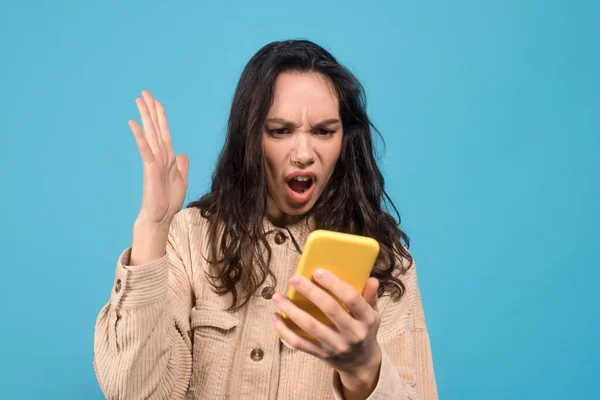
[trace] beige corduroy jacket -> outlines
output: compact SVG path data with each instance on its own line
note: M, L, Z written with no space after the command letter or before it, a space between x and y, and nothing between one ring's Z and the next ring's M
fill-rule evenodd
M297 249L303 247L312 224L309 220L281 229L265 221L267 235L272 251L271 267L278 283L268 280L243 308L234 312L226 311L230 303L227 296L219 296L212 291L205 274L210 268L204 256L208 253L207 222L196 208L186 208L178 213L171 224L167 252L164 257L146 265L128 266L131 248L124 251L117 260L116 275L109 302L102 308L97 319L94 341L94 368L103 393L111 399L343 399L338 374L321 360L289 347L279 340L270 317L277 310L267 298L273 290L287 294L289 279L295 271L300 255ZM377 337L383 353L378 384L368 399L438 399L429 341L414 263L402 279L407 291L398 302L385 295L378 300L381 322Z

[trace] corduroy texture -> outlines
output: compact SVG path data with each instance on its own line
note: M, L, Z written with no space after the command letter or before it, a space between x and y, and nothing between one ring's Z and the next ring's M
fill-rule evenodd
M262 287L241 310L233 312L225 311L230 301L229 296L219 296L213 293L205 275L211 269L204 258L208 253L207 224L197 209L184 209L176 215L171 225L167 253L164 257L146 265L128 266L131 249L125 250L118 259L115 280L108 304L102 308L97 319L94 342L96 376L106 398L114 399L343 399L339 378L336 372L319 359L289 347L279 340L270 317L276 310L270 301L260 297ZM378 302L382 320L377 338L384 352L378 384L369 399L385 400L396 399L438 399L430 347L414 263L402 278L407 290L401 301L392 301L385 294ZM302 248L313 226L310 221L282 229L265 222L272 251L271 268L278 282L268 279L263 286L274 286L276 291L287 294L289 279L294 272L300 256L291 238ZM262 349L262 359L255 361L250 356L253 349ZM281 244L275 244L274 237L277 232L283 233L287 239Z

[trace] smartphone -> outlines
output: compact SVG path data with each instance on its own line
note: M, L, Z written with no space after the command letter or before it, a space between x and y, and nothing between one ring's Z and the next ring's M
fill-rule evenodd
M323 230L315 230L308 237L297 268L296 273L316 283L313 278L314 272L320 268L332 272L340 279L352 285L358 292L362 293L372 270L380 248L379 243L372 238L356 235ZM288 293L288 298L296 305L324 324L333 325L332 321L315 305L291 286ZM282 313L283 321L297 334L312 339L312 336L305 332L292 321L286 314ZM328 291L341 305L345 309L349 311L343 302Z

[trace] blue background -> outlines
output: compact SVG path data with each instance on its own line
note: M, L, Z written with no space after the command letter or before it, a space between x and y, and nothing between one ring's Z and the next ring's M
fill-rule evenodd
M92 368L94 324L98 311L109 298L117 255L130 244L132 224L141 204L142 164L126 120L139 119L133 99L146 87L166 105L176 151L189 155L191 166L187 203L205 192L223 137L232 94L242 68L256 50L272 40L307 38L325 46L357 75L367 89L369 113L388 143L382 161L389 192L400 210L417 261L440 395L444 399L533 399L600 398L596 375L600 369L598 297L599 265L594 253L600 234L600 28L600 2L590 1L429 1L341 2L317 1L189 2L129 1L80 2L3 2L0 8L0 104L1 238L2 270L0 352L1 397L9 399L102 399Z

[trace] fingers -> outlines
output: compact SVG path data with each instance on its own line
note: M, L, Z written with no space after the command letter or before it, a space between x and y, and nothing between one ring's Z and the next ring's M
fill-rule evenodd
M136 141L141 157L143 163L149 163L153 161L154 157L153 152L151 148L143 134L142 130L136 121L131 120L128 122Z
M161 134L156 108L155 102L151 94L148 90L143 90L142 93L143 100L144 100L148 109L154 129L159 147L163 148L164 146Z
M170 160L175 157L174 152L172 146L170 132L168 126L165 110L163 106L158 100L154 100L156 108L159 129L162 142L166 150Z
M351 285L341 280L332 273L328 271L319 269L315 272L314 277L317 283L329 291L346 305L356 319L364 321L371 321L373 317L373 308L357 290ZM372 297L371 293L369 288L369 296Z
M304 331L326 346L332 349L336 348L338 344L338 334L328 326L317 320L312 316L298 307L286 297L277 292L272 299L277 308L289 318Z
M308 353L320 358L325 358L326 355L321 347L315 342L301 336L292 331L283 320L280 314L274 312L273 317L273 321L277 332L282 340L291 347Z
M187 185L187 178L189 167L189 162L188 158L184 155L183 154L179 154L176 158L176 164L179 171L182 177L186 183Z
M161 152L161 148L159 144L156 130L154 129L154 125L148 108L146 102L142 99L136 98L136 104L140 113L144 134L149 145L156 159L157 158L162 158Z
M363 297L367 302L374 310L378 310L377 305L378 296L377 295L377 291L379 287L379 281L375 278L372 277L368 279L367 283L363 292Z
M301 276L295 276L290 279L290 283L299 293L303 295L315 305L334 323L338 330L342 332L347 331L352 331L356 326L354 318L345 310L335 298L309 280Z

